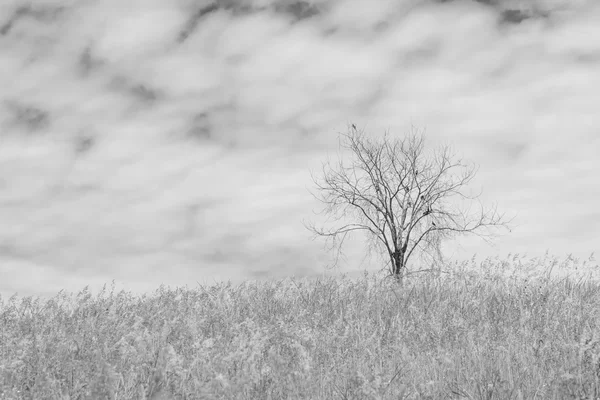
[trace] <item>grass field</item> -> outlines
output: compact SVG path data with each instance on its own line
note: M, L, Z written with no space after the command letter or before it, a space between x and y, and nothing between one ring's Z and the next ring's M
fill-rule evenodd
M94 297L86 289L75 295L60 294L45 303L31 298L2 300L0 304L0 399L534 399L600 399L600 288L593 276L599 266L573 259L561 262L551 258L528 260L516 255L507 260L486 260L476 265L455 265L450 273L416 275L409 277L402 288L376 274L357 279L284 280L261 283L170 289L162 287L152 295L136 297L126 292L105 291ZM569 273L588 271L578 277Z

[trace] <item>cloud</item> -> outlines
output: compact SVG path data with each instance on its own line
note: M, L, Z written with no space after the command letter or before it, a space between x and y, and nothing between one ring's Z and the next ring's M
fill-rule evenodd
M600 6L594 1L539 1L520 8L509 3L463 1L435 2L342 0L331 2L293 2L287 6L265 2L127 2L105 0L92 3L38 1L27 7L2 5L0 27L3 55L0 64L0 253L4 293L47 293L63 285L71 291L116 279L126 287L143 290L160 285L223 279L239 280L321 272L332 256L301 225L318 205L306 190L312 187L309 170L318 172L322 161L337 154L337 134L353 122L372 135L402 136L412 125L425 129L429 145L451 143L459 154L481 166L476 184L484 189L483 199L517 215L518 226L491 249L475 239L464 239L452 257L525 251L539 255L548 248L559 253L590 254L600 234L599 193L593 183L598 175L600 80L600 40ZM377 261L365 262L361 238L354 238L341 269L379 268Z

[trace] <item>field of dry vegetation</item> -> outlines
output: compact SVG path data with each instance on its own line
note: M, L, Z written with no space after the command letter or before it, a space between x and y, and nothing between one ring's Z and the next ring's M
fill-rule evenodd
M600 399L600 288L596 279L552 274L552 270L565 272L586 270L597 272L599 266L576 260L559 261L551 258L527 260L517 255L507 260L486 260L476 265L455 265L451 274L411 276L402 288L378 275L366 275L361 279L284 280L275 282L172 289L162 287L150 296L135 297L129 293L106 290L94 297L86 289L73 296L62 293L46 302L30 298L0 299L0 399L505 399Z

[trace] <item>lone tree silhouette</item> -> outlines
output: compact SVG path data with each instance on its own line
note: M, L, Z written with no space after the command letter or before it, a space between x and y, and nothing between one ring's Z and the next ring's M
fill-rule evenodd
M317 179L311 174L318 191L312 195L324 205L320 213L327 215L327 223L334 222L331 228L317 228L313 222L305 226L315 234L330 240L332 250L337 248L336 264L347 235L354 231L364 231L371 245L389 256L389 273L401 283L409 261L418 253L435 261L442 261L441 246L442 242L457 235L474 234L487 241L494 233L491 228L508 227L503 213L499 214L495 206L485 210L479 199L479 194L472 196L464 191L476 174L477 168L473 165L468 165L456 157L448 145L442 146L429 154L425 152L423 135L414 130L402 139L392 138L386 133L382 139L370 139L352 123L349 127L349 133L340 134L340 147L350 151L353 160L349 163L344 163L341 157L337 164L332 165L330 160L322 165L322 179Z

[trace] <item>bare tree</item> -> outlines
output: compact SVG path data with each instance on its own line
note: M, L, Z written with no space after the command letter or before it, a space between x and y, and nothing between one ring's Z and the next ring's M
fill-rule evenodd
M401 282L409 261L417 254L430 256L433 260L442 261L441 246L443 241L462 234L475 234L487 241L495 232L489 228L508 227L503 213L499 214L495 206L486 211L479 200L479 195L469 195L464 190L476 175L477 167L463 163L451 150L449 146L442 146L429 154L425 152L423 134L414 131L402 139L390 138L386 132L382 140L370 139L352 123L347 134L340 134L340 147L350 151L353 160L345 164L341 158L336 166L328 162L323 164L321 180L313 177L318 192L312 194L325 206L320 213L328 215L327 222L333 222L333 228L317 228L313 222L305 226L317 235L328 238L333 248L337 248L336 264L347 235L355 231L362 231L367 234L371 249L376 247L389 257L389 273Z

